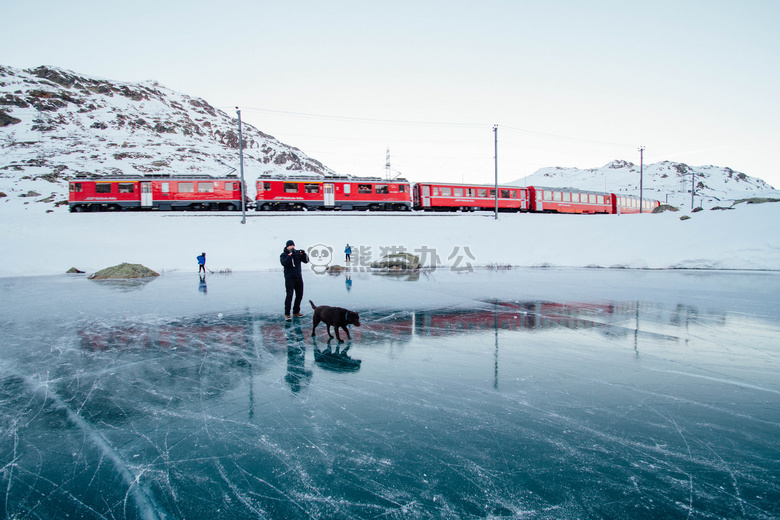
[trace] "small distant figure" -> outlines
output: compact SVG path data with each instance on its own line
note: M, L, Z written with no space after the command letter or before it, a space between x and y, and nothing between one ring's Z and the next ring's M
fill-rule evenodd
M304 290L301 268L301 263L309 263L309 259L307 254L304 250L296 249L294 241L288 240L284 249L280 256L280 262L284 269L286 296L284 304L284 312L286 321L291 319L290 311L292 310L293 316L297 318L303 317L300 306ZM296 296L293 303L293 295Z
M346 248L345 246L344 252L346 256L346 258L345 262L350 262L351 260L351 250L352 252L351 246L347 243Z
M206 261L206 253L204 252L200 255L196 257L199 265L199 268L198 273L206 273L206 269L205 265Z

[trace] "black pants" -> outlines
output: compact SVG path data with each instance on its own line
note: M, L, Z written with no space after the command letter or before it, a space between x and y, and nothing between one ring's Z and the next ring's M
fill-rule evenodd
M285 279L286 295L284 313L286 315L290 315L291 305L292 303L292 310L294 314L300 313L300 307L303 296L303 292L304 288L303 279L299 277L286 277ZM295 299L293 304L293 292L295 292Z
M204 264L199 264L199 273L202 272L206 273L206 269Z

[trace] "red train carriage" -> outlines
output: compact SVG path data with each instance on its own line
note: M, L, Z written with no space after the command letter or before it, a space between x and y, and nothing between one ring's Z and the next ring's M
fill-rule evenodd
M413 188L415 209L427 210L456 211L495 210L496 204L495 193L495 185L450 184L442 183L416 183ZM529 190L524 187L499 185L498 190L498 209L505 211L529 211Z
M531 211L538 212L571 213L584 214L607 214L612 213L612 198L611 194L600 192L585 191L569 188L553 188L533 186L529 186L529 192Z
M639 197L631 195L620 195L612 194L612 214L623 214L640 213L640 201ZM661 205L660 201L643 198L641 202L642 210L643 213L650 213L657 207Z
M373 178L282 177L262 176L257 181L256 209L260 211L269 210L293 210L316 209L353 210L363 209L373 210L408 211L412 208L411 189L409 182L404 179L397 179L390 181Z
M94 177L78 176L69 182L69 207L71 212L92 211L114 211L126 209L191 210L241 210L241 183L236 177L230 176L217 178L203 175L195 176L118 176Z

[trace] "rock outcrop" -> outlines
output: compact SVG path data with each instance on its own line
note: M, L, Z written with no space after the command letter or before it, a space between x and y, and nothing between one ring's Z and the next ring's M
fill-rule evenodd
M107 279L123 279L144 278L160 276L159 274L152 270L140 264L121 263L122 264L104 269L92 274L87 278L100 280Z

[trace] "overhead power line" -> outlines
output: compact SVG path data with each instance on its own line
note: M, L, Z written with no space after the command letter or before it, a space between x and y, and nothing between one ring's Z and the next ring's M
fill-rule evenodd
M384 124L422 125L435 126L480 127L492 126L486 123L462 122L447 122L425 121L402 120L352 117L276 110L260 108L254 108L251 107L243 109L253 111L274 114L287 115L291 116L342 121L359 122ZM613 146L636 146L632 143L624 143L605 141L568 136L559 134L542 132L510 126L501 125L501 128L516 132L538 136L580 142L601 144Z
M487 126L486 124L480 123L439 122L402 120L398 120L371 118L364 118L340 116L286 111L275 110L259 108L253 108L249 107L243 109L253 111L302 117L336 120L388 124L428 125L435 126L467 126L472 127Z

